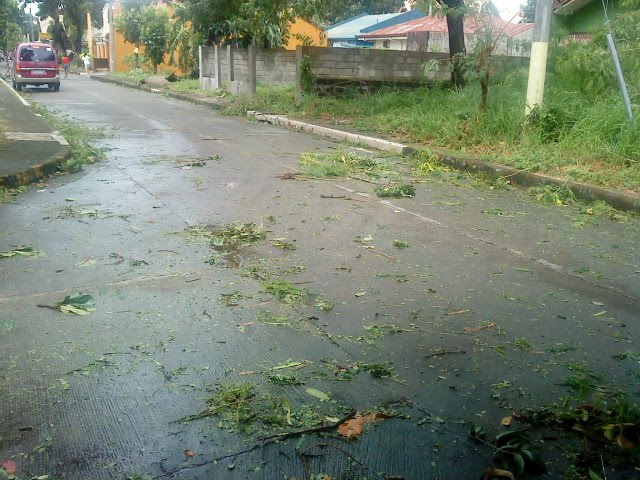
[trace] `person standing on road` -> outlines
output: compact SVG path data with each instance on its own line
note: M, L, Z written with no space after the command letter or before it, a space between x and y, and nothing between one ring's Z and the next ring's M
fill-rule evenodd
M89 73L89 70L91 62L90 57L88 53L85 53L83 57L84 67L85 69L85 73Z
M70 59L66 54L61 58L64 74L64 79L68 78L68 75L70 67Z

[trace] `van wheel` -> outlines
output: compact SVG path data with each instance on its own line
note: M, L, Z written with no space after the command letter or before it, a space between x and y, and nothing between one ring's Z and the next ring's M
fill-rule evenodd
M17 83L16 81L15 86L15 90L20 91L22 91L23 85L21 83Z
M55 92L59 91L60 87L60 84L54 84L53 87L52 86L54 92Z

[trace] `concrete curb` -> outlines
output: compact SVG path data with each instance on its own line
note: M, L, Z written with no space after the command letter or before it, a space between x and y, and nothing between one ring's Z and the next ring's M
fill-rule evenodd
M578 182L568 181L546 175L533 173L502 165L482 160L457 156L435 150L412 146L330 128L290 119L284 116L264 114L256 111L248 111L247 115L258 120L292 129L327 137L340 141L362 144L375 149L407 155L422 150L427 150L436 154L441 162L458 170L496 174L513 181L517 184L527 187L545 185L564 186L570 189L577 198L588 201L601 200L620 210L631 211L640 211L640 197L625 193Z
M219 110L226 107L227 103L219 100L204 98L186 93L176 92L166 90L156 89L127 80L110 78L100 75L91 75L90 78L101 82L113 84L161 95L171 98L188 102L215 110Z
M62 164L71 155L71 151L70 147L65 147L66 152L52 156L44 162L34 165L23 171L11 174L0 176L0 186L7 188L13 188L28 185L36 182L50 175L60 171Z
M589 201L601 200L618 209L628 211L640 211L640 197L634 195L577 182L563 180L555 177L523 171L515 168L478 159L456 156L445 152L428 149L437 155L442 163L463 171L480 172L499 175L526 187L543 185L564 186L570 189L577 198ZM265 114L254 111L248 111L247 115L258 120L296 130L331 138L337 141L343 141L365 145L371 148L406 155L422 150L427 149L385 140L378 138L339 130L290 119L284 116ZM220 110L226 106L226 102L208 99L188 94L155 89L124 80L105 77L101 75L91 75L92 79L162 95L216 110Z

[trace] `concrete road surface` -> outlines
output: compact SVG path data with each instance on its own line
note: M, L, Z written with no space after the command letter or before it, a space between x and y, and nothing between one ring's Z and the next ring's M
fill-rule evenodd
M299 154L349 148L272 126L221 116L207 109L145 93L75 77L64 82L59 93L30 91L27 96L57 115L104 131L105 159L73 175L55 177L0 206L0 252L30 244L41 256L0 258L0 461L15 461L20 479L49 474L49 479L228 479L341 478L476 479L494 462L492 448L467 436L471 424L482 426L490 439L502 429L501 420L527 407L539 407L577 393L565 384L578 373L588 388L625 392L637 400L639 376L637 347L640 289L639 220L620 222L580 213L582 207L549 207L519 189L496 189L464 175L424 176L413 199L378 199L372 184L347 177L324 180L279 177L299 169ZM263 224L267 238L247 247L217 255L204 234L233 222ZM388 418L368 425L355 440L342 438L329 426L353 412L386 412ZM54 307L66 296L81 292L91 294L97 309L88 316L65 315ZM549 478L560 478L567 466L563 453L532 436L532 446L548 462ZM220 391L247 394L243 405L227 399L226 409L212 400ZM266 291L276 285L295 289L289 306ZM265 440L271 434L309 429L321 424L329 427L322 431ZM208 416L190 420L213 404ZM515 418L510 429L523 428ZM242 429L233 421L243 416Z

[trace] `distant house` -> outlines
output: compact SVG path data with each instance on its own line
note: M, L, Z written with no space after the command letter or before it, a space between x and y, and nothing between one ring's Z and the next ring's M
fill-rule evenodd
M284 50L296 50L297 45L327 47L327 38L326 33L315 25L307 21L300 17L298 17L289 24L289 37L287 42L284 46Z
M363 14L328 27L327 33L328 45L331 47L346 47L350 48L359 47L373 47L375 43L365 40L360 40L356 37L361 34L371 32L383 28L426 16L424 13L418 10L411 10L405 12L375 15Z
M364 33L357 36L360 41L374 42L374 48L383 48L395 50L448 53L449 49L448 40L448 29L446 19L435 16L426 16L421 18L374 31L370 33ZM527 56L533 32L533 24L515 24L507 22L498 17L491 17L491 24L494 31L501 36L495 51L496 54L515 56ZM478 27L474 18L466 18L464 24L465 41L467 48L472 49L476 42L475 34Z
M554 0L554 27L564 30L575 39L588 39L589 36L588 31L594 27L603 25L605 21L605 17L603 3L599 0ZM607 0L608 9L607 13L610 19L614 17L620 11L620 2L617 0Z

